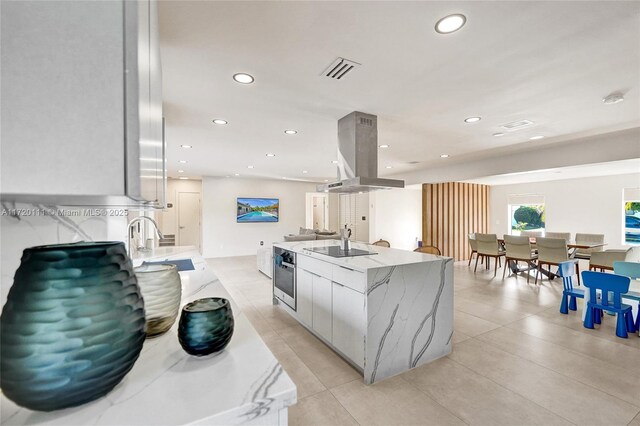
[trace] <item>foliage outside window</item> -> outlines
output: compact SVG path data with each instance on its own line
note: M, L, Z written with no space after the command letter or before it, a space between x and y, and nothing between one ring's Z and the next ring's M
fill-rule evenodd
M510 212L511 227L510 231L511 235L520 235L521 231L544 231L545 227L545 208L544 204L515 204L510 206Z
M625 219L625 227L624 240L625 244L636 245L640 245L640 200L638 201L628 201L624 203Z

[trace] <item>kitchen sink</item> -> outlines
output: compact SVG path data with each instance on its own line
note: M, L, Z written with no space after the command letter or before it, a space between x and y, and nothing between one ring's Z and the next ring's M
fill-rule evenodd
M171 259L173 260L153 261L150 262L148 261L142 262L145 264L171 264L176 265L178 271L187 271L196 270L191 259Z

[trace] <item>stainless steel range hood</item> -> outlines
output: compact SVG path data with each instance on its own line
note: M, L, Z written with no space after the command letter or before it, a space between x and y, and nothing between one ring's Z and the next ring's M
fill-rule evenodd
M400 180L378 178L378 149L377 116L358 112L352 112L338 121L338 181L317 186L317 192L353 193L368 192L383 189L404 188L404 181Z

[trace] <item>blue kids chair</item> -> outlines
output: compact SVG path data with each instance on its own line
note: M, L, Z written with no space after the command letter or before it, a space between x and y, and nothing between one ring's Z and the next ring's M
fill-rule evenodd
M630 278L636 280L640 279L640 262L628 262L618 261L613 263L614 271L615 274L625 276ZM623 299L628 299L635 300L640 302L640 293L631 291L629 291L623 295ZM635 321L634 331L640 331L640 307L639 305L638 314Z
M617 314L616 336L623 338L628 338L627 330L632 332L635 328L631 312L632 306L621 303L621 295L628 292L630 282L630 278L619 275L590 271L582 271L582 280L584 284L589 290L590 299L587 304L586 313L583 324L585 328L594 329L594 318L598 324L602 311L612 312ZM602 291L602 297L597 299L597 290Z
M558 264L558 271L556 275L562 277L563 285L563 291L560 308L560 313L567 314L569 310L576 311L577 309L576 298L584 298L584 290L580 289L575 289L573 286L573 279L577 277L575 270L575 261L566 261Z

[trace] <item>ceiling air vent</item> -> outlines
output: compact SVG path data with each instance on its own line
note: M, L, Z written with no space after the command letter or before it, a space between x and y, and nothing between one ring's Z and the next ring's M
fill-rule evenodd
M508 131L514 131L529 126L533 124L533 122L529 120L519 120L521 121L516 121L504 124L500 126L502 128Z
M344 58L337 58L323 73L324 76L338 80L342 78L356 67L362 65L358 63Z

